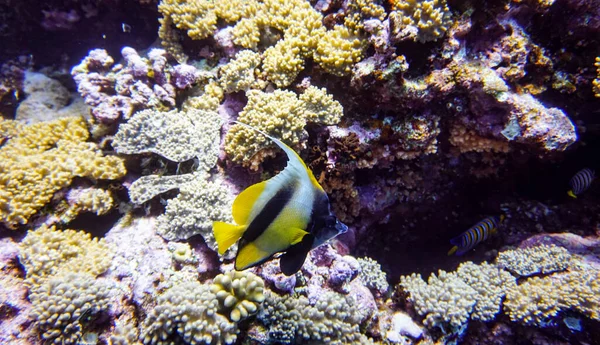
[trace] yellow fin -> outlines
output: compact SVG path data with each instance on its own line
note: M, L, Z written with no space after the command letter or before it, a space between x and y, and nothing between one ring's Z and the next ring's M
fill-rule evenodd
M264 190L266 186L266 181L264 181L250 186L244 190L238 195L234 201L232 208L232 214L234 219L237 224L243 224L247 225L249 216L256 201L260 196Z
M235 269L239 271L249 268L261 262L269 257L273 254L259 248L255 243L252 242L239 249L235 262Z
M218 221L214 221L213 224L213 230L214 236L218 246L218 252L222 255L228 249L236 242L240 239L246 229L246 225L236 225Z
M576 199L577 197L572 190L569 190L567 193L569 196Z
M458 249L458 248L459 247L455 246L453 247L452 247L448 253L448 256L450 256L454 254Z
M256 265L267 259L274 254L283 251L300 242L308 232L297 228L288 228L284 230L275 230L271 228L266 231L254 241L249 243L243 247L239 249L235 264L236 270L243 270Z

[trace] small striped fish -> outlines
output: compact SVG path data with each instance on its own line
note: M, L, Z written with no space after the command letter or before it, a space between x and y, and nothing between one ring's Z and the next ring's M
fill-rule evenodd
M577 194L578 195L582 193L589 188L591 184L595 178L595 171L591 169L585 168L576 173L572 178L570 182L570 189L567 194L573 198L577 198Z
M453 246L448 253L449 256L455 254L460 256L472 249L478 244L491 236L497 231L497 227L501 224L505 217L503 214L499 217L493 216L484 219L450 241Z

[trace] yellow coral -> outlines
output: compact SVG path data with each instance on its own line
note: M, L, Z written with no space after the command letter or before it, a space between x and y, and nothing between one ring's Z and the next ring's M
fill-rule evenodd
M94 179L115 179L124 175L126 171L121 159L114 156L103 156L96 144L85 142L90 135L83 118L71 117L48 122L38 123L27 126L0 119L1 127L10 129L0 134L5 137L12 135L0 149L0 221L13 227L19 224L26 224L30 216L50 201L55 192L69 185L74 177L88 177Z
M600 97L600 56L595 58L595 65L597 69L597 78L593 80L593 91L596 97Z
M217 111L218 108L224 96L224 92L223 90L216 81L210 81L203 89L202 95L198 96L190 97L184 102L183 107L183 111L188 111L189 108L210 111Z
M265 300L264 291L264 283L261 278L249 272L244 272L230 271L230 272L216 276L211 287L211 292L214 293L219 301L219 309L222 314L229 314L229 319L235 323L257 312L260 304Z
M112 254L108 246L103 239L91 238L90 234L82 231L70 230L58 230L54 227L42 226L34 231L30 230L20 245L19 259L25 268L27 275L26 281L33 290L47 279L65 273L82 273L89 274L95 277L105 272L111 266Z
M408 34L409 36L413 36L416 41L424 42L436 40L445 34L451 24L450 17L450 11L445 0L391 0L392 8L399 17L399 23L410 32L412 27L417 29L416 35Z
M181 0L163 0L158 8L164 16L159 32L164 45L179 58L182 53L180 45L174 41L174 35L165 26L172 25L187 32L192 39L200 39L205 38L216 30L216 18L220 18L228 22L236 22L231 32L234 44L257 51L259 44L270 45L263 53L263 68L265 77L280 87L289 86L304 68L305 59L314 58L326 71L339 75L349 73L353 64L359 61L366 45L364 38L357 34L358 23L348 22L349 27L339 26L330 31L326 30L322 23L323 16L312 7L308 1L302 0L282 1L284 0L214 2L206 0L196 0L185 2ZM370 6L362 0L358 7L364 16L382 16L382 7Z
M189 37L193 39L203 39L209 37L216 29L217 18L213 1L197 0L162 0L159 6L159 10L165 18L169 18L172 23L179 29L186 30ZM161 23L163 25L169 21Z
M327 31L319 41L314 56L316 62L327 71L332 74L342 76L350 73L353 65L361 60L365 45L365 41L350 31L347 27L340 25L336 25L333 30Z
M539 325L548 319L558 314L561 310L572 308L584 313L593 319L600 320L600 272L590 267L581 265L575 265L566 274L558 274L544 278L536 277L527 280L523 283L509 289L504 304L511 319L526 324Z
M238 121L248 124L264 131L271 135L280 139L292 146L297 146L306 135L304 128L307 122L315 122L332 125L338 122L343 114L343 109L339 103L326 93L325 89L321 89L310 87L299 98L291 91L276 90L272 93L266 93L256 90L247 91L248 102L238 117ZM271 144L266 137L240 125L234 125L227 134L225 151L234 161L248 163L254 154Z
M254 87L263 88L260 82L256 80L256 70L260 64L261 60L260 54L249 50L244 50L237 53L234 60L223 66L219 71L221 87L227 92L235 92L243 90L247 90Z

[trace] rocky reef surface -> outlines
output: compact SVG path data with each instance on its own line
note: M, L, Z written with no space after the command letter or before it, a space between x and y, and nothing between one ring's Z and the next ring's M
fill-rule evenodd
M600 344L600 183L591 177L575 188L571 179L581 169L600 170L600 7L595 0L268 0L220 1L198 0L51 0L43 2L3 1L0 10L0 344L147 344ZM213 221L232 222L232 202L244 188L273 176L285 167L286 156L266 138L233 121L247 123L281 140L297 151L328 195L334 212L350 231L311 251L299 274L284 276L276 259L245 271L234 271L235 247L218 256L212 228ZM447 256L453 239L484 218L503 215L496 231L463 255Z

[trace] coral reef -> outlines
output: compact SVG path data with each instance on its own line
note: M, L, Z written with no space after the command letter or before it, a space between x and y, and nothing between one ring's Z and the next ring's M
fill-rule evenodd
M390 16L394 24L394 35L404 39L410 38L422 42L432 41L438 39L444 35L451 23L450 18L451 14L445 0L431 0L427 1L407 0L395 0L391 1L393 12Z
M597 180L575 199L567 197L571 177L583 168L599 171L600 123L596 116L600 97L600 8L594 0L449 1L445 0L263 0L233 1L192 0L78 1L49 0L39 4L21 1L0 4L1 65L0 70L0 343L24 345L65 344L482 344L599 344L600 300L600 203ZM214 221L231 222L232 201L243 189L276 175L285 165L285 158L267 137L240 124L248 124L294 148L328 196L332 213L349 227L345 233L310 251L298 273L288 276L282 273L278 254L242 273L233 269L236 247L221 255L217 252L212 226ZM449 241L483 216L506 216L497 232L463 256L447 256ZM317 219L302 230L312 232L322 225ZM249 227L243 241L262 229ZM263 212L277 212L276 202Z
M466 323L469 318L485 321L492 320L500 310L502 299L512 285L516 285L516 281L509 273L489 264L476 265L471 262L467 262L460 265L456 272L450 273L440 270L437 276L432 274L426 283L419 275L401 276L400 285L410 293L409 300L414 304L417 311L420 315L425 316L425 324L430 327L442 327L447 324L456 329Z
M89 134L85 121L79 117L69 117L52 121L33 124L28 126L9 120L0 120L2 136L8 139L0 149L0 221L9 226L27 223L30 217L50 201L54 193L61 189L69 186L75 177L98 179L118 179L126 173L122 160L118 157L102 155L96 144L88 142Z
M26 283L30 289L29 298L33 306L31 316L42 338L55 344L79 344L84 332L85 323L89 323L89 319L100 312L109 308L111 282L95 278L109 269L113 255L104 240L92 239L89 234L73 230L62 231L42 226L34 231L30 231L21 244L19 259L26 271Z
M219 304L215 295L210 291L210 287L196 282L185 282L174 286L161 294L158 298L156 306L149 313L143 323L140 338L145 345L162 345L171 344L175 339L179 339L186 344L211 344L215 343L226 344L232 344L236 341L238 329L235 323L229 322L227 318L217 312Z
M288 91L277 90L272 93L266 93L256 90L247 91L248 102L238 116L239 121L264 131L268 134L282 140L292 147L297 146L306 136L305 127L307 123L336 124L340 119L343 112L342 106L323 90L312 86L299 96L292 92ZM233 161L248 163L260 150L272 145L266 137L241 125L235 125L227 132L225 150ZM253 162L254 165L261 162L260 158L257 163Z
M171 109L175 106L175 99L177 90L185 88L207 77L190 65L171 66L168 62L166 52L161 49L153 49L148 52L148 58L142 57L132 47L124 47L121 52L126 64L115 64L113 58L103 49L92 50L77 66L73 67L71 73L77 85L79 94L84 98L86 104L92 107L92 115L101 123L113 123L121 118L127 119L136 111L148 108Z
M114 137L112 144L116 152L127 154L155 153L172 161L182 162L196 157L199 170L207 170L215 165L218 157L217 146L219 132L222 122L217 113L207 111L191 109L180 112L173 110L166 113L148 109L135 113L128 122L120 126L118 131Z
M359 331L359 327L364 318L360 310L356 309L352 301L336 293L330 292L322 295L316 302L312 303L305 297L278 296L274 294L267 294L263 307L258 316L268 329L267 334L268 343L276 342L286 344L310 342L325 342L331 344L344 344L348 343L359 344L371 344L372 342Z
M264 281L257 276L251 273L232 271L228 273L219 275L214 278L211 290L219 301L219 308L221 313L225 314L229 311L229 319L233 322L237 322L248 317L248 316L257 312L260 304L265 300L264 291Z
M521 277L525 277L537 274L548 274L565 270L571 265L571 255L565 248L552 245L542 245L533 247L514 250L509 250L500 252L496 261L499 267L503 268Z
M179 193L176 198L167 201L165 213L158 217L157 232L166 239L173 240L185 240L195 235L201 234L209 246L213 249L217 248L212 231L212 222L216 220L228 222L232 221L230 209L234 199L230 191L220 180L209 181L208 175L198 172L185 175L160 177L155 175L145 176L137 180L131 185L129 190L134 202L140 203L160 194L173 189L179 189Z

